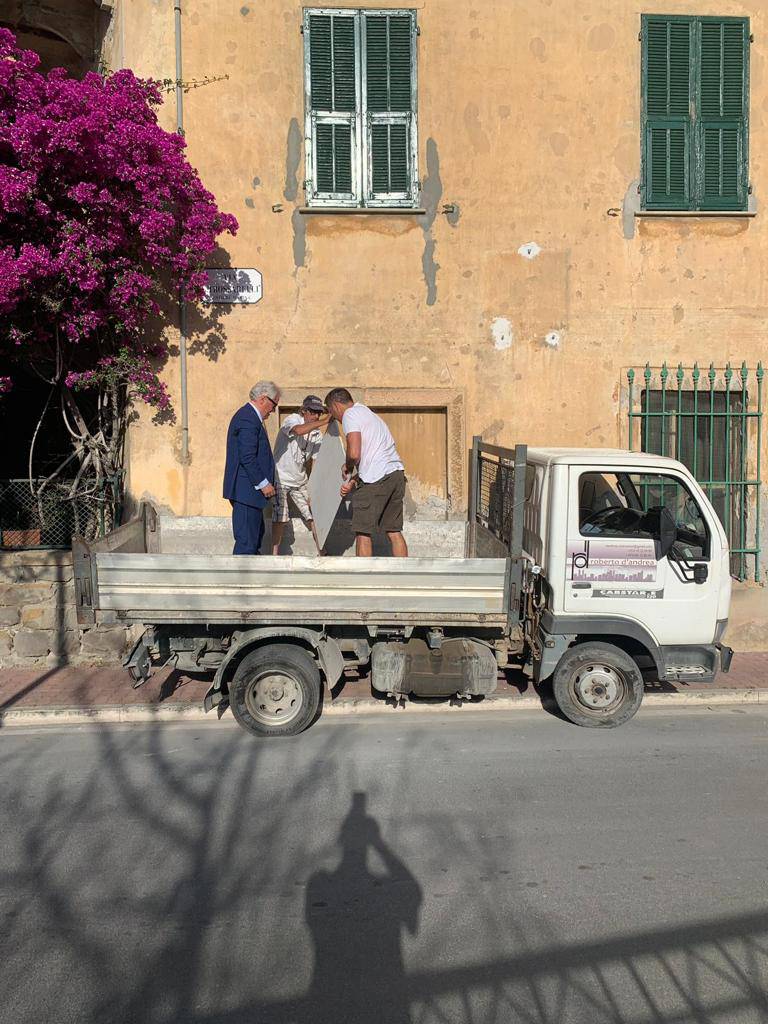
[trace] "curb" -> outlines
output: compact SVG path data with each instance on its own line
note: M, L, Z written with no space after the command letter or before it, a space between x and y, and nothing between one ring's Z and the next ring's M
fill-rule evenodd
M219 723L218 715L206 713L200 704L179 703L163 705L106 705L89 708L45 708L9 710L0 714L0 727L45 725L124 724L155 722L162 723L174 722ZM768 705L768 690L744 689L704 689L670 693L649 693L644 696L643 708L709 708L723 705L759 704ZM407 702L405 708L395 708L386 702L372 698L340 700L322 709L322 716L339 717L360 714L380 714L406 710L410 713L423 714L439 710L455 710L447 701L438 703ZM475 703L464 703L458 710L471 713L495 711L518 711L542 710L542 701L536 696L511 697L497 696Z

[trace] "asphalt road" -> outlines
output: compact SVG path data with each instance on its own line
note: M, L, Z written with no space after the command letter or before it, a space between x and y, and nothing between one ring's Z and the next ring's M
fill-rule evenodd
M751 708L644 713L619 731L580 730L541 712L390 714L322 722L296 740L259 742L231 725L5 729L0 741L0 1021L94 1024L342 1024L574 1024L768 1021L768 709Z

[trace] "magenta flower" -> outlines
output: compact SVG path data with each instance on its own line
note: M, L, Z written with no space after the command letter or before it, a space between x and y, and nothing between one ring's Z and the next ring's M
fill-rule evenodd
M147 356L151 347L155 358L157 345L148 335L148 321L182 291L189 301L200 300L205 279L204 269L221 233L237 231L236 218L221 212L186 157L184 139L161 128L156 116L163 97L157 84L139 79L125 69L103 78L92 73L77 81L60 68L42 75L37 55L19 48L10 30L0 30L0 359L49 360L56 343L62 348L64 366L73 367L64 380L69 389L114 383L103 375L117 374L133 396L163 410L171 403Z

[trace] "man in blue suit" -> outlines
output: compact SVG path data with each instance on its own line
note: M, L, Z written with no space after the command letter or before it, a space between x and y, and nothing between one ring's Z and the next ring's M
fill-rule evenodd
M260 381L251 388L248 402L235 413L228 427L226 461L222 495L231 502L233 531L235 542L233 555L252 555L259 554L264 532L263 510L269 500L275 496L275 465L270 443L264 424L278 406L280 399L280 389L273 381Z

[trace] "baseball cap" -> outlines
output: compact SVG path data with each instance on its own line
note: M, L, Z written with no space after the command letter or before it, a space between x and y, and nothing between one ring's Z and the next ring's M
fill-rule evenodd
M302 403L301 407L312 411L321 412L321 413L325 411L325 407L322 401L318 396L310 394L305 397Z

